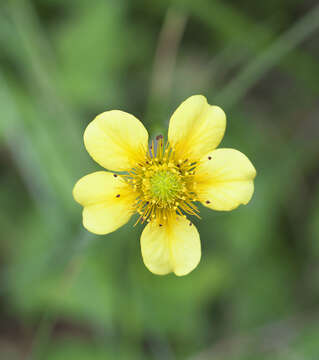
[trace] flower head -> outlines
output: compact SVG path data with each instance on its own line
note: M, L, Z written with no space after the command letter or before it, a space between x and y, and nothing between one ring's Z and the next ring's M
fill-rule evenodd
M84 134L84 142L87 150L95 161L113 172L99 171L85 176L78 181L73 190L74 199L83 206L83 226L95 234L106 234L114 231L127 222L134 213L138 214L137 222L147 224L141 235L141 247L143 260L147 268L155 274L165 274L173 272L177 275L186 275L198 265L201 255L200 237L196 228L188 219L187 215L200 216L196 201L211 209L228 211L249 202L253 194L254 188L253 180L256 174L254 167L246 156L237 150L229 149L216 149L223 137L226 125L226 116L221 108L209 105L205 97L200 95L196 95L189 98L180 105L170 119L167 143L161 134L148 146L148 134L142 123L132 115L118 110L108 111L97 116L87 127Z

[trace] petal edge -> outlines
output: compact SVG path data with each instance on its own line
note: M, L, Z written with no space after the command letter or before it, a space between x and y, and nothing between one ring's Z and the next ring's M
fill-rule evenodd
M200 261L201 255L200 237L196 227L187 220L179 216L175 221L165 226L160 227L157 223L153 222L149 223L145 228L141 236L141 248L143 260L146 267L152 272L159 275L164 275L173 272L178 276L182 276L187 274L194 270Z
M196 170L195 177L197 196L204 206L214 210L223 211L230 211L242 204L246 204L250 201L254 191L254 185L253 181L256 175L256 170L248 158L244 154L237 150L231 149L217 149L208 154L203 158Z
M207 99L201 95L195 95L190 97L180 104L171 117L169 125L168 136L169 142L175 150L176 158L183 159L187 158L194 161L198 161L202 157L210 151L214 150L219 144L223 138L226 127L226 116L224 112L220 107L211 105L207 103Z
M120 176L104 171L98 171L82 177L75 185L73 189L73 196L76 201L84 207L83 212L83 226L89 231L96 234L106 234L114 231L126 223L130 218L133 212L132 210L135 197L128 184L123 181Z
M115 171L126 171L133 167L137 163L144 160L148 145L148 133L144 126L137 118L130 114L119 110L112 110L99 114L93 121L89 123L84 133L84 143L88 152L93 159L104 168Z

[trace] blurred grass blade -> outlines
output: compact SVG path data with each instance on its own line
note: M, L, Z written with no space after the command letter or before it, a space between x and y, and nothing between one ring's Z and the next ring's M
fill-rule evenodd
M230 84L223 89L215 98L215 101L222 104L226 107L230 107L242 99L247 92L274 66L285 56L307 38L319 29L319 5L313 9L281 36L263 52L253 60L232 80Z

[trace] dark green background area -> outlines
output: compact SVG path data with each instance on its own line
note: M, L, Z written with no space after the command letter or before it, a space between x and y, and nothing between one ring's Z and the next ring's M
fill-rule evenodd
M125 1L121 0L2 0L0 4L0 359L7 360L193 359L198 360L314 360L319 358L319 8L317 1L278 0L274 1L144 0ZM194 220L200 232L202 244L202 259L197 269L186 277L152 275L143 264L138 243L143 226L133 227L135 219L111 235L96 236L85 231L81 224L81 208L72 198L72 186L82 176L100 168L85 151L82 138L85 127L100 111L119 109L132 113L143 121L152 136L166 133L170 116L179 103L192 94L204 94L210 103L221 106L227 114L227 131L221 146L239 149L251 159L258 172L252 202L232 212L213 212L200 207L202 220Z

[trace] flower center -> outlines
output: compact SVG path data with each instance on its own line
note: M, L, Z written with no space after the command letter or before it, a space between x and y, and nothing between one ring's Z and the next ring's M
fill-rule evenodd
M146 154L145 162L137 164L135 168L131 169L127 175L122 175L127 182L132 186L133 190L136 194L136 201L134 208L140 216L138 220L142 222L155 220L159 226L165 225L169 219L177 214L184 216L189 214L198 216L198 210L192 201L196 201L194 187L194 171L196 164L191 162L186 159L176 159L173 149L168 144L164 147L163 137L159 136L156 143L152 142L149 153Z
M163 204L168 203L173 203L176 198L180 195L182 189L182 185L180 177L175 173L174 173L169 170L159 170L152 175L149 180L149 191L151 194L152 198Z

